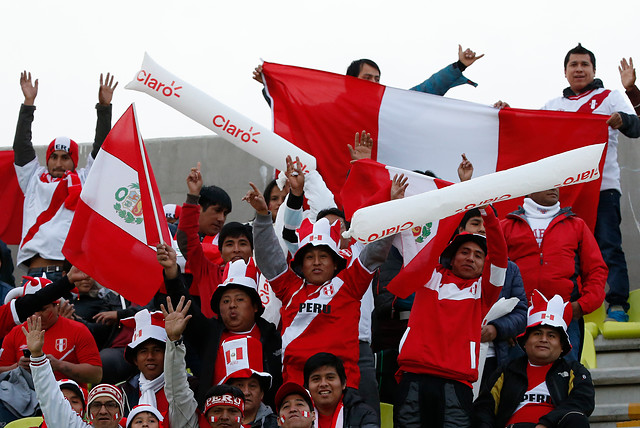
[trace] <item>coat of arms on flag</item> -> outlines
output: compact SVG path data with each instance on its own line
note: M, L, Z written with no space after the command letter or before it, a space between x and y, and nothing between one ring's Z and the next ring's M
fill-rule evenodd
M114 208L120 217L123 218L126 223L133 223L140 224L143 222L142 211L142 202L140 190L138 183L132 183L125 187L120 187L116 192L114 196L116 203L114 204Z

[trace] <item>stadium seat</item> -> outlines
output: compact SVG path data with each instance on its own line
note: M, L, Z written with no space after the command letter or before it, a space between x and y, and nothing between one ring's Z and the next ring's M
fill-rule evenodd
M585 325L585 330L582 353L580 362L588 369L593 369L597 367L596 353L594 343L594 338L592 334L588 334L586 324Z
M19 419L5 425L5 428L36 428L41 425L43 421L43 417L29 417L25 418Z
M630 291L628 301L629 305L630 303L630 308L628 312L630 322L640 322L640 289Z
M386 403L380 402L381 428L393 428L393 405Z
M600 333L601 332L606 315L605 302L599 308L583 317L585 322L585 328L587 323L595 323ZM598 336L596 335L594 338Z

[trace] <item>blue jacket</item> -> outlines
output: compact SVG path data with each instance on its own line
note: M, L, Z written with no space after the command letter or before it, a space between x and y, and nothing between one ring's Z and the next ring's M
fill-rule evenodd
M493 343L496 354L498 366L508 363L509 344L507 339L514 338L524 331L526 327L527 315L527 300L521 275L518 266L513 262L509 260L508 264L505 281L499 296L507 298L517 297L520 301L510 313L489 323L497 329L497 336Z
M464 77L458 63L453 63L435 73L422 83L410 89L412 90L442 96L451 88L464 84L469 84L477 88L477 84Z

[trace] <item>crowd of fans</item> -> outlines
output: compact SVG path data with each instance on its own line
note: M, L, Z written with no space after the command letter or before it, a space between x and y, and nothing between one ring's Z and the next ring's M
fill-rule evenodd
M608 302L608 321L627 321L629 283L620 234L620 176L616 153L618 131L632 138L640 136L640 99L632 61L622 60L618 71L634 110L619 92L606 90L595 76L595 55L580 45L568 51L563 65L569 86L546 109L608 114L609 144L605 161L595 235L569 207L562 206L557 188L528 194L521 208L500 220L491 205L466 212L445 251L425 263L424 276L415 290L393 284L403 267L402 247L391 236L365 246L341 237L348 223L317 171L304 174L299 161L288 158L284 182L271 181L263 193L252 182L243 200L255 209L255 218L248 223L226 222L233 201L223 189L203 182L199 163L188 172L186 203L164 207L174 242L157 246L157 261L163 267L164 286L144 308L103 287L65 260L61 252L83 183L111 127L111 100L117 85L110 73L100 79L95 141L85 169L78 169L78 144L63 136L50 143L42 166L30 142L38 85L25 70L19 79L24 96L13 146L17 178L25 197L22 239L16 261L29 271L16 288L10 251L1 244L0 284L4 304L0 310L1 347L0 354L0 425L23 417L43 415L45 427L151 427L371 427L380 426L380 401L393 404L395 426L586 427L595 402L590 374L580 363L584 316ZM471 82L461 73L484 55L459 47L457 60L412 89L442 96L452 87ZM361 59L350 64L346 75L379 83L381 70L372 60ZM372 139L362 130L348 148L354 161L371 157ZM402 174L390 182L389 200L403 198L409 182ZM472 179L473 165L464 155L458 171L461 181ZM505 309L495 318L485 318L491 307ZM261 66L254 71L254 78L262 83ZM501 100L494 107L509 108Z

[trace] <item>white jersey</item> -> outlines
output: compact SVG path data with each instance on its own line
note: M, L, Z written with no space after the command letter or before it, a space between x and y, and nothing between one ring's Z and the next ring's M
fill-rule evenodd
M575 96L555 98L547 102L543 108L545 110L592 113L597 114L610 115L619 111L635 116L635 112L625 97L617 90L612 91L602 88L598 88ZM601 187L601 191L605 190L614 189L621 191L620 182L620 170L617 159L618 130L609 127L609 140L602 177Z
M74 211L67 209L63 203L57 211L50 216L45 213L51 204L54 193L60 182L46 182L41 180L40 176L48 171L46 167L39 165L37 156L31 161L23 166L14 165L19 184L25 197L23 211L22 238L17 257L17 265L21 264L38 254L43 258L54 260L64 260L62 249L74 215ZM83 185L86 179L94 159L89 154L86 168L75 170ZM32 228L36 231L34 235Z

